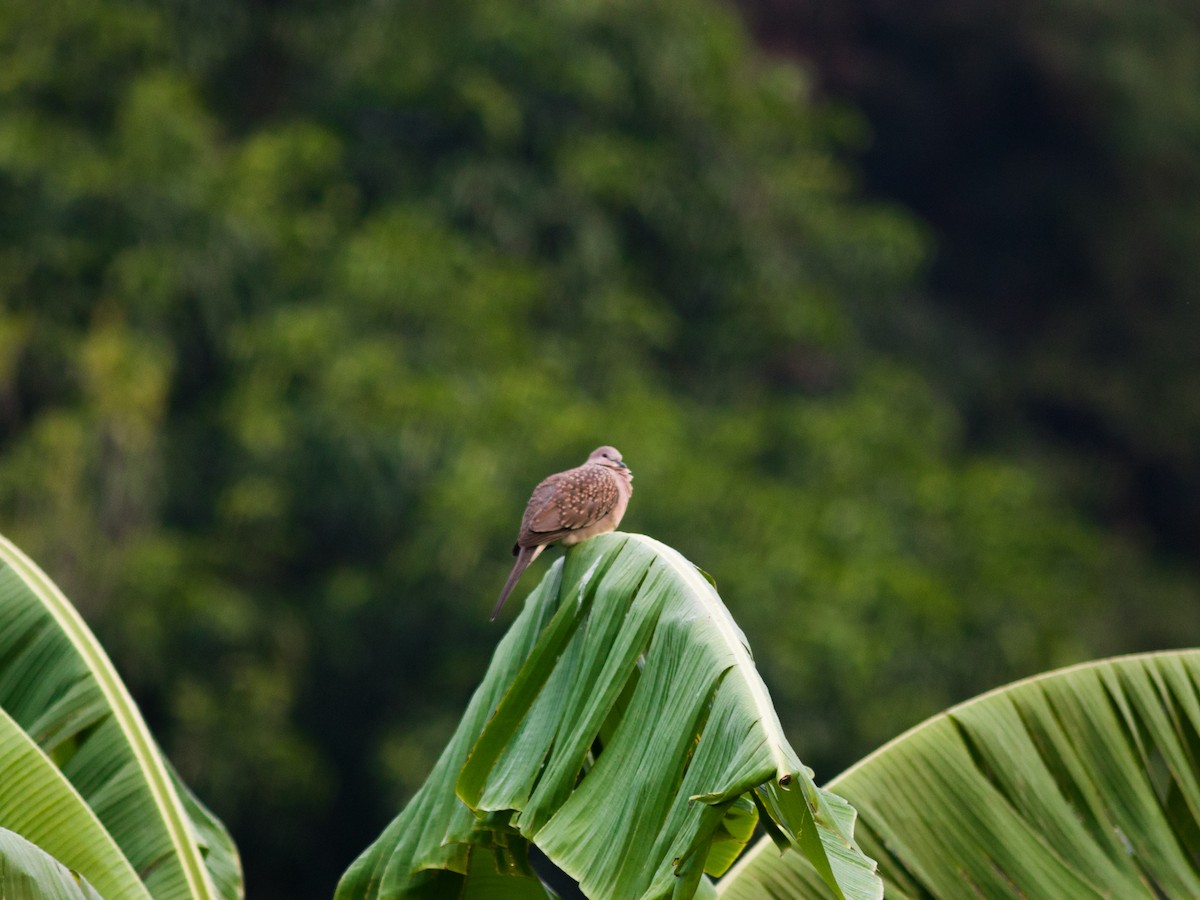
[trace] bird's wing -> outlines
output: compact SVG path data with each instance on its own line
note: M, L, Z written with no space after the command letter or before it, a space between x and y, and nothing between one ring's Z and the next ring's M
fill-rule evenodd
M546 541L589 526L603 519L618 503L619 491L614 479L604 468L597 466L583 466L546 478L534 491L524 518L522 532Z

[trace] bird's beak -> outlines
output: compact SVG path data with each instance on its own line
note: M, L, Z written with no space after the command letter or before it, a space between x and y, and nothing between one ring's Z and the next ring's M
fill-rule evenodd
M628 469L628 466L622 461L617 461L617 465L621 468L624 469Z

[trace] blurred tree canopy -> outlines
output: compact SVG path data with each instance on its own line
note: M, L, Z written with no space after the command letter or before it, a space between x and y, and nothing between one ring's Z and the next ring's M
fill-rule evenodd
M820 93L854 103L871 121L873 140L861 159L868 188L920 213L934 232L938 247L923 302L908 312L908 337L899 349L909 358L923 357L939 383L954 385L977 445L1055 455L1060 479L1085 510L1194 568L1200 543L1200 224L1195 198L1200 192L1200 6L1181 0L1138 2L943 0L918 5L862 0L836 4L774 0L740 0L769 46L798 53L813 63Z
M1076 484L1022 441L980 449L961 400L971 383L956 366L920 363L932 332L905 324L928 313L922 285L932 232L901 207L868 201L847 161L865 145L861 115L814 99L803 71L756 50L732 9L704 0L250 4L79 0L54 10L19 0L0 10L0 523L77 601L110 650L183 776L230 826L243 852L251 896L321 896L423 779L482 672L500 631L487 623L527 493L544 474L578 463L598 443L618 445L638 478L626 526L674 545L713 575L749 638L796 748L822 778L923 716L1010 678L1103 653L1196 643L1195 574L1168 569L1133 539L1096 526L1073 502ZM1104 479L1098 463L1072 477Z

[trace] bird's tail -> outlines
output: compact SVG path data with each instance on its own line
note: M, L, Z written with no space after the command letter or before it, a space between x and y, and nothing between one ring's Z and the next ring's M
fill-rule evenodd
M524 571L544 549L543 545L529 547L520 547L518 552L516 561L510 574L491 613L490 620L494 620L500 612L513 589Z

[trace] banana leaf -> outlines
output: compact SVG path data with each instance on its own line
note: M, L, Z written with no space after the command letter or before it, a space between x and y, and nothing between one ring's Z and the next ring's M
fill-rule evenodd
M102 896L88 882L66 867L41 848L9 830L0 827L0 896L8 900L102 900Z
M4 710L0 708L0 821L5 831L26 839L54 858L87 875L103 895L130 899L150 897L137 874L116 843L83 799L52 761ZM0 897L8 896L0 890Z
M0 711L0 739L22 750L0 765L0 784L4 784L10 801L0 807L0 825L32 839L31 831L52 824L58 841L94 847L96 823L110 836L112 848L99 866L115 872L133 871L143 888L125 887L115 892L98 887L106 896L172 898L235 898L243 896L240 861L227 831L180 782L161 753L133 701L102 648L74 608L46 575L11 543L0 536ZM56 858L100 887L112 876L95 868L96 864L33 839ZM69 795L78 814L64 815L62 807L40 809L48 796ZM62 818L41 819L30 810Z
M881 897L881 882L853 840L854 812L841 799L818 788L787 742L745 639L710 583L676 551L642 535L612 534L581 543L551 567L502 641L458 729L425 784L374 844L347 870L337 891L337 899L471 896L481 873L505 879L510 887L494 896L546 896L525 860L531 841L594 898L684 898L711 891L707 877L723 873L749 840L760 816L779 845L800 849L827 881L836 897Z
M1125 657L1082 665L1034 677L961 704L905 733L829 783L860 812L858 835L864 849L878 859L889 898L1121 898L1200 897L1200 649ZM831 896L814 871L795 855L780 856L762 841L717 886L723 900L820 898Z

